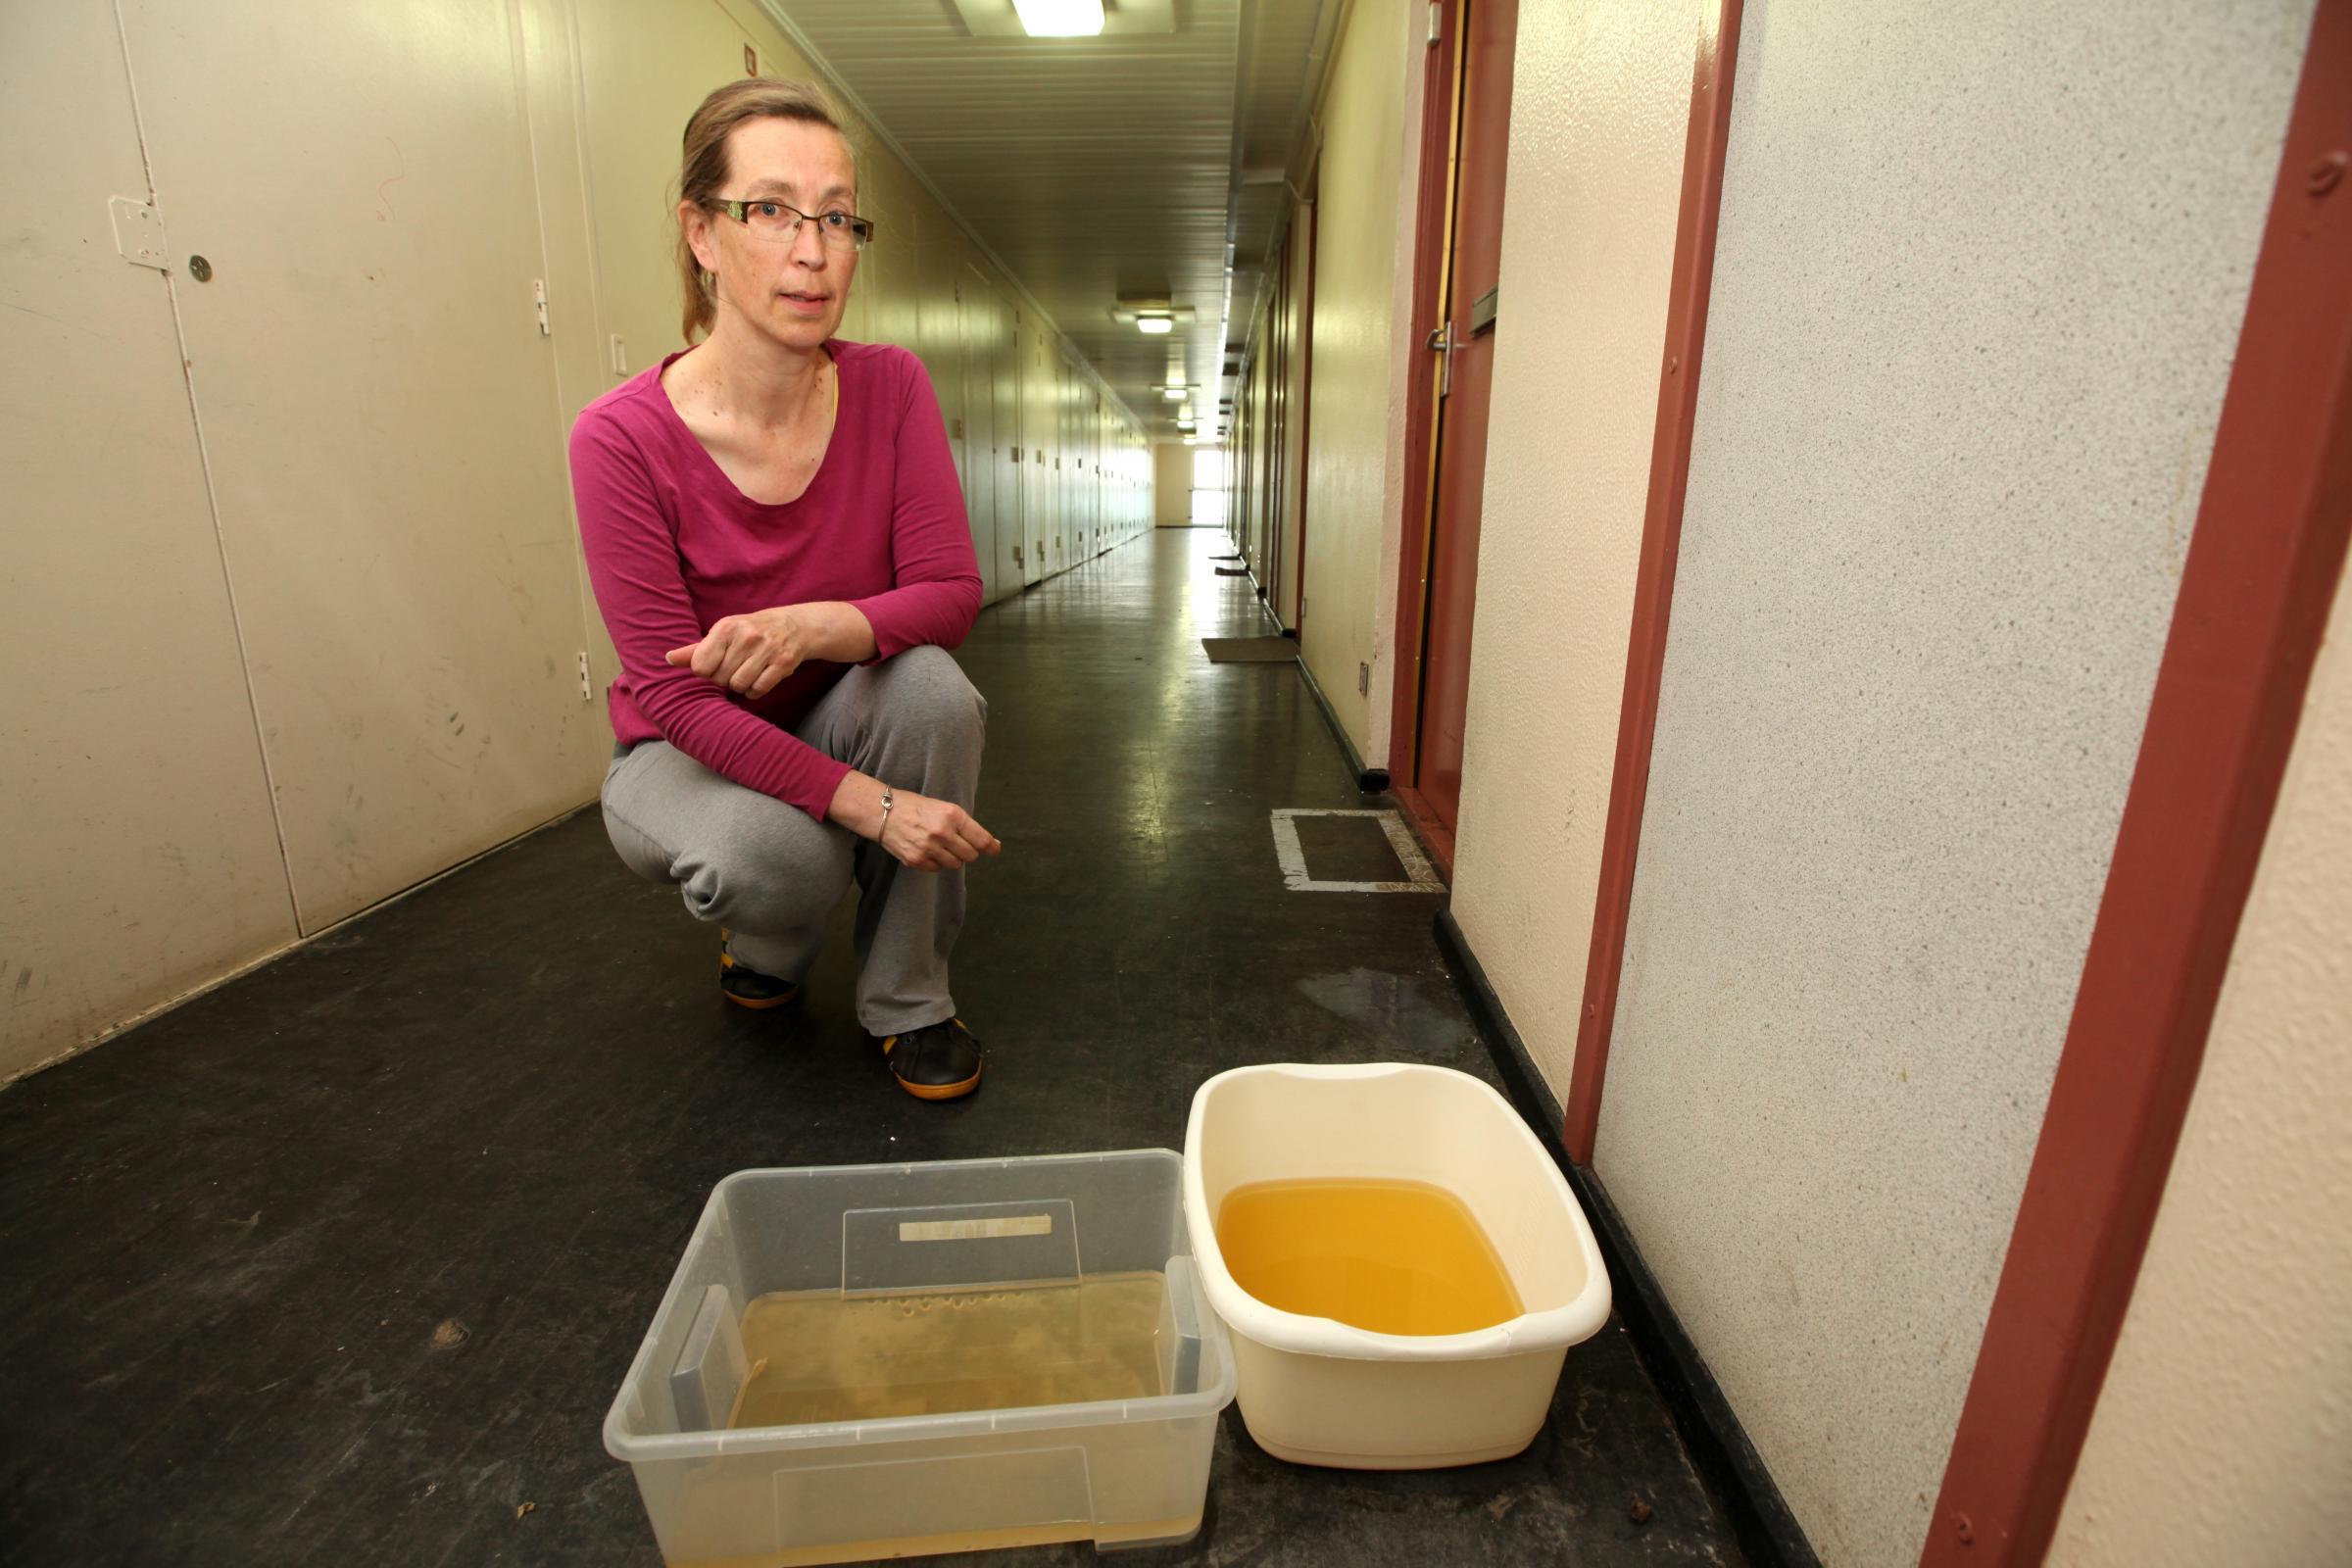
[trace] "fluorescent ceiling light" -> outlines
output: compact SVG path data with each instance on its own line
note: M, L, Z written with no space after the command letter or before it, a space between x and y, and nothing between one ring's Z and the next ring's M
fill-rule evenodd
M1173 402L1182 402L1187 396L1187 389L1180 385L1172 385L1163 389L1163 396L1165 400Z
M1039 8L1023 3L1018 12L1009 0L951 0L967 35L977 39L1018 38L1041 31L1037 26L1024 26L1024 14ZM1103 36L1165 34L1175 32L1175 0L1117 0L1115 7L1096 6L1102 17L1099 31ZM1056 11L1068 8L1064 5L1046 8Z
M1140 331L1148 335L1165 335L1172 332L1174 323L1167 316L1139 316L1135 323Z
M1104 15L1102 0L1011 0L1024 31L1034 37L1094 36L1103 31Z
M1120 301L1111 311L1113 319L1123 324L1144 318L1158 318L1173 321L1189 323L1195 319L1194 308L1187 306L1176 306L1164 300Z

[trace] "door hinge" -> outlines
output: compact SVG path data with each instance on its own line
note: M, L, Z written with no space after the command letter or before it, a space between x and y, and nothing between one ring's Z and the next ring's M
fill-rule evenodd
M593 702L593 691L591 679L589 656L586 651L579 651L576 656L576 666L581 698L584 703Z
M534 279L534 296L536 319L539 333L544 337L552 335L548 311L548 294L544 279Z
M1430 0L1428 11L1428 28L1427 43L1429 47L1436 47L1441 43L1444 0Z

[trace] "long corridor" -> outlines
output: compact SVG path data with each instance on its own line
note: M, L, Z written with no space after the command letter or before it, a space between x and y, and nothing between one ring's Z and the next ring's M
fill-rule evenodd
M992 704L981 817L1006 848L977 871L956 971L958 1006L990 1049L990 1077L969 1101L927 1105L897 1092L854 1021L847 909L799 1009L745 1015L714 994L715 935L618 864L591 808L526 838L0 1097L0 1558L38 1564L647 1565L658 1560L628 1471L601 1450L600 1423L710 1186L740 1168L1180 1146L1193 1088L1223 1067L1265 1060L1424 1060L1496 1077L1431 942L1434 895L1290 892L1270 840L1271 809L1364 806L1315 703L1290 663L1210 664L1199 639L1266 631L1247 579L1213 573L1221 533L1163 529L986 612L959 658ZM1136 1561L1335 1565L1740 1560L1620 1327L1572 1351L1548 1428L1522 1456L1463 1470L1386 1475L1300 1469L1264 1456L1227 1411L1200 1537ZM1085 1562L1088 1547L991 1554L990 1562Z

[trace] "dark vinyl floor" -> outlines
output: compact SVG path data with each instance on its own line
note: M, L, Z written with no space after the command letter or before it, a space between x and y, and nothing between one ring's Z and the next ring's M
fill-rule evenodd
M1270 809L1363 805L1294 665L1208 663L1198 638L1264 632L1248 581L1211 573L1221 535L1179 530L1149 536L985 613L960 659L992 704L982 816L1006 851L976 873L956 973L958 1007L990 1047L990 1078L970 1101L927 1105L897 1092L853 1020L846 916L800 1010L753 1016L717 999L714 935L617 863L594 811L583 812L0 1096L0 1562L50 1565L651 1565L660 1562L628 1470L603 1453L599 1427L711 1185L739 1167L1180 1146L1192 1090L1213 1071L1255 1060L1419 1059L1495 1077L1431 943L1432 895L1288 892L1272 852ZM1273 1565L1737 1562L1737 1551L1616 1323L1570 1355L1548 1429L1517 1459L1463 1470L1383 1475L1298 1469L1262 1454L1230 1410L1219 1436L1206 1525L1195 1544L1127 1560ZM1308 836L1353 879L1380 852ZM1004 1563L1085 1562L1089 1546L997 1554Z

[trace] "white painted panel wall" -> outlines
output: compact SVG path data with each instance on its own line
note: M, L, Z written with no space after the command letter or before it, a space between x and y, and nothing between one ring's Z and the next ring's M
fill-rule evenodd
M1613 768L1636 572L1644 519L1695 49L1704 0L1632 8L1582 1L1521 8L1513 66L1510 169L1544 172L1511 182L1504 220L1490 431L1480 537L1478 626L1473 652L1451 911L1557 1099L1566 1101Z
M741 72L747 43L771 74L809 74L756 4L716 0L407 0L287 21L257 0L202 9L126 0L130 68L107 0L0 11L0 110L21 144L57 150L0 172L11 211L39 216L0 255L0 342L26 392L0 406L0 451L33 528L8 529L12 624L27 638L0 706L21 761L4 772L13 808L0 951L0 1077L52 1056L297 936L332 921L593 797L611 744L600 696L614 667L579 567L562 443L577 408L681 341L669 243L679 128L704 92ZM851 123L885 242L867 257L854 329L938 356L936 295L967 265L1018 295L869 128ZM135 115L140 107L174 255L207 254L213 281L178 280L192 371L184 380L166 282L115 257L105 198L147 191ZM76 643L110 615L119 624L106 672L92 677ZM201 422L220 503L217 533L197 443ZM550 335L535 322L533 280L548 283ZM1007 328L991 352L1008 378L1015 350ZM580 651L590 653L594 701L579 696Z
M1306 521L1304 578L1310 608L1301 627L1301 657L1365 761L1378 766L1387 760L1397 541L1404 472L1403 424L1406 367L1417 360L1409 315L1411 244L1422 70L1426 52L1426 8L1399 0L1358 0L1345 20L1317 122L1322 138L1316 188L1319 225L1311 320L1313 400L1305 466ZM1358 664L1370 665L1373 698L1358 689Z
M582 695L575 662L585 647L550 340L538 331L531 289L546 273L517 52L508 10L460 0L410 0L310 13L297 27L269 0L223 0L192 18L166 0L130 0L122 9L154 173L179 247L209 257L216 276L181 290L186 342L301 921L312 932L574 806L592 791L610 745L602 712ZM223 113L226 82L236 82L237 112Z
M1834 1565L1911 1561L1923 1541L2060 1049L2195 510L2311 10L2309 0L2119 7L2083 0L1953 7L1846 0L1749 7L1740 56L1703 376L1659 719L1595 1164L1811 1540Z
M294 938L295 932L164 273L121 259L109 218L110 195L149 195L113 7L79 1L0 7L0 145L41 153L0 160L0 359L9 368L0 404L0 622L7 651L0 703L0 1081Z

